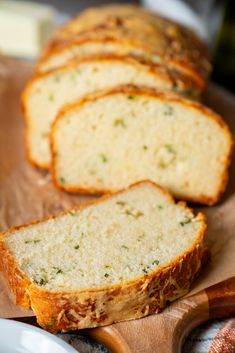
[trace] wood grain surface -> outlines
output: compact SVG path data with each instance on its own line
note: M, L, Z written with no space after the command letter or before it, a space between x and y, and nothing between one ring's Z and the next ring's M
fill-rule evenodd
M91 198L85 195L68 195L55 189L51 181L50 174L33 168L26 160L23 138L24 132L24 125L20 110L19 99L22 90L32 71L32 65L28 63L0 59L0 231L12 226L27 223L35 219L41 219L46 216L82 203ZM181 340L180 335L191 328L191 324L196 325L209 317L210 311L208 301L208 294L204 289L235 275L235 162L234 157L230 171L230 180L228 188L220 204L213 207L201 208L202 211L206 213L208 221L208 241L212 256L210 264L206 266L188 296L170 305L162 314L154 315L148 318L114 325L103 329L103 334L111 341L116 329L116 342L120 341L118 352L170 352L175 343L165 339L164 332L170 332L169 323L175 320L177 335L177 343ZM211 85L208 89L205 99L206 103L223 116L235 133L235 98L221 88ZM0 317L18 317L32 315L30 311L17 308L14 304L3 278L0 273ZM145 335L149 333L147 343L139 339L140 335ZM129 341L136 342L136 346L130 348ZM182 321L186 326L187 330L181 328ZM217 295L210 301L216 303ZM99 329L93 335L99 337ZM162 342L161 350L158 346L158 342ZM202 314L195 313L194 307ZM110 337L109 330L114 330ZM232 292L234 289L234 282L232 282ZM144 320L149 322L146 327ZM191 295L202 291L195 296ZM120 346L125 347L120 351ZM131 335L129 330L131 324Z

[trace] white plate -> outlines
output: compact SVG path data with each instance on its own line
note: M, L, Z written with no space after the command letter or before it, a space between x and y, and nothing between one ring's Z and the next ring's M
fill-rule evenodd
M4 319L0 319L0 352L3 353L79 353L75 349L56 336L34 326L19 322L11 320Z

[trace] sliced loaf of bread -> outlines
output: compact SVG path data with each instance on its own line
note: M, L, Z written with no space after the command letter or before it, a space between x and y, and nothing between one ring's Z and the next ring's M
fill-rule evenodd
M183 65L183 68L179 68L167 61L164 57L160 57L144 43L138 45L134 42L123 38L124 34L120 38L116 38L105 32L98 31L90 34L88 38L77 38L55 48L44 54L36 66L36 73L43 73L65 65L75 59L83 59L95 55L108 55L129 56L141 61L145 61L151 65L160 65L178 73L184 79L188 80L192 83L188 88L193 97L200 98L206 87L207 79L209 75L209 68L207 73L204 78L197 72Z
M80 209L75 209L53 218L26 226L16 228L1 235L0 246L0 261L12 290L16 298L16 303L25 307L31 307L35 312L39 325L52 332L73 330L110 324L114 322L138 318L161 311L165 306L167 301L172 301L187 293L192 282L200 270L205 253L205 219L201 213L196 216L182 203L175 204L169 193L149 182L141 182L117 194L108 196Z
M64 190L72 192L104 193L118 190L138 181L148 179L153 181L167 188L177 198L210 205L217 202L226 185L227 179L227 172L233 145L232 135L228 127L219 116L198 103L187 100L171 93L156 91L145 88L137 88L129 86L123 86L112 90L103 92L92 95L61 111L53 126L51 137L53 159L52 166L53 177L56 185Z
M107 48L110 50L116 50L116 44L120 53L120 46L130 54L138 52L143 57L147 57L152 60L165 66L170 67L182 73L187 76L191 76L197 82L204 86L210 70L210 66L207 51L204 46L191 31L173 22L149 12L142 8L137 6L123 5L111 5L97 8L91 8L71 20L64 26L59 29L56 34L47 47L46 51L39 62L38 69L45 70L47 63L53 64L51 58L54 60L83 55L92 49L101 53L106 49L105 42L111 39L115 46ZM87 45L83 41L91 40L103 40L104 44L99 46L98 42L96 46L94 42ZM70 47L71 42L78 45Z
M87 94L101 89L114 87L120 84L130 84L143 85L154 88L171 89L187 94L190 83L184 80L176 73L168 71L161 67L145 65L136 60L126 57L111 56L107 57L92 58L73 62L66 66L35 77L29 82L22 96L22 106L26 124L26 138L28 158L34 165L44 168L48 168L50 164L49 136L51 125L60 109L66 104L73 102Z

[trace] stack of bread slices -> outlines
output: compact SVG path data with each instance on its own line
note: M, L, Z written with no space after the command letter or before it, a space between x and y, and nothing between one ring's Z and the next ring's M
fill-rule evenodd
M88 9L57 30L38 62L33 76L22 94L22 106L26 127L26 145L28 159L34 166L50 170L55 184L59 188L71 193L112 194L82 209L70 210L62 215L45 221L11 230L1 235L0 244L0 260L18 304L35 310L39 324L52 332L104 325L119 321L142 317L160 311L167 303L186 293L202 266L206 254L205 237L206 222L202 214L196 215L181 202L175 204L168 191L176 198L208 205L216 204L225 189L233 145L233 139L230 130L222 118L199 102L204 92L210 71L210 66L206 48L189 30L136 6L124 5L111 5L103 7Z
M232 138L229 129L220 117L197 102L201 97L205 88L210 70L210 65L206 49L193 33L189 30L136 6L124 5L112 5L103 7L88 9L57 30L38 62L33 77L26 87L22 97L22 106L26 124L26 142L28 158L35 166L52 170L55 185L69 192L85 192L98 194L116 191L131 184L145 179L149 179L168 189L178 198L208 204L217 202L225 188L232 147Z

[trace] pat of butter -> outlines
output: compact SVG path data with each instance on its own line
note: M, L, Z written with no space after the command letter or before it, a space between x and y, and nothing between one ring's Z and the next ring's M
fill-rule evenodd
M0 0L0 51L4 54L17 57L36 58L40 53L43 47L50 36L54 28L54 12L52 7L33 2L13 0Z

